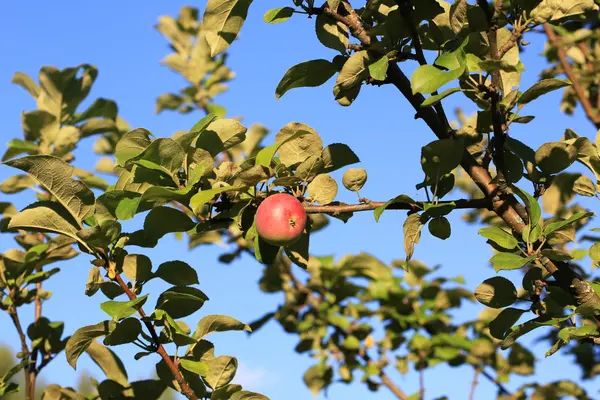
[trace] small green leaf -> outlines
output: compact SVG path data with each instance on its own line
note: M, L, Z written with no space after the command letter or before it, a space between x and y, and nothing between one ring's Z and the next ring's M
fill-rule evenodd
M541 209L537 200L532 196L530 194L515 186L511 187L519 197L525 202L530 220L529 224L532 228L539 225L542 214L541 213Z
M544 235L548 235L567 226L572 224L580 219L589 217L595 215L590 212L577 212L567 219L566 220L553 222L549 224L544 229Z
M309 183L307 188L308 194L313 202L315 201L321 204L328 204L332 202L335 198L337 194L338 190L338 186L336 181L328 174L320 174L315 177L313 181Z
M209 366L204 362L185 359L180 359L180 365L185 369L193 373L204 377L208 374L209 370Z
M489 324L490 334L495 338L500 340L504 339L507 333L510 329L519 319L523 313L527 312L527 310L523 310L510 307L501 311Z
M518 241L511 234L500 228L496 227L487 227L479 230L478 234L490 240L500 246L504 248L509 250L513 249L518 245Z
M463 155L464 149L463 141L454 139L440 139L432 142L422 148L421 153L421 161L422 169L428 177L435 178L449 173L459 165Z
M422 65L415 70L411 78L411 84L413 93L429 94L434 92L446 84L456 79L462 75L465 69L465 65L453 70L446 72L432 65Z
M476 299L481 303L492 308L503 308L512 305L517 299L517 292L515 287L511 281L502 277L495 277L484 280L484 282L477 287L474 293Z
M139 297L129 301L108 301L100 304L101 309L114 319L114 321L118 321L122 319L126 318L136 313L143 306L147 299L148 295L144 295L146 296Z
M185 286L176 286L162 293L159 297L156 304L156 309L164 310L166 312L174 319L182 318L192 314L201 308L204 303L208 298L203 292L196 288Z
M425 99L421 105L421 107L432 106L438 103L445 98L457 92L459 92L462 90L459 88L450 88L437 95L433 95Z
M68 363L76 370L76 364L79 357L88 347L95 338L108 335L114 328L116 324L112 321L104 321L97 324L83 327L78 329L68 340L65 347L65 351Z
M403 225L404 237L404 247L406 254L406 260L407 262L411 259L414 252L414 246L419 242L421 233L421 229L423 225L419 214L415 213L408 216Z
M236 39L247 16L248 9L253 0L208 0L205 10L202 22L202 30L205 32L206 40L210 48L210 56L214 57L226 51L231 44Z
M110 346L120 345L128 343L135 341L142 331L142 327L139 320L135 318L126 318L119 322L110 333L106 337L103 342L105 345Z
M390 200L383 205L378 207L374 210L374 217L376 221L377 222L378 222L380 218L382 213L389 207L393 204L398 203L416 203L413 199L406 195L402 194Z
M204 339L205 337L214 332L235 331L242 331L252 332L250 326L237 320L238 319L223 315L209 315L202 318L198 323L196 331L194 334L194 338L198 340Z
M347 145L340 143L335 143L327 146L321 151L321 155L324 165L323 172L329 173L344 167L350 165L360 162L360 160L356 154Z
M149 280L152 276L152 265L151 261L147 256L139 254L128 254L123 258L123 262L121 267L123 272L130 280L135 281L139 283Z
M229 356L220 356L212 360L206 361L209 367L209 371L205 378L206 383L213 389L217 389L230 383L236 374L238 363L237 359Z
M535 161L536 163L542 171L548 174L556 174L566 169L577 160L578 151L576 147L564 142L550 142L542 145L535 153Z
M389 62L389 58L386 56L384 56L379 59L373 63L369 64L368 68L369 70L370 76L374 79L378 81L383 81L386 79Z
M315 20L315 28L317 39L326 47L338 51L343 55L345 55L349 40L349 29L344 23L337 21L331 17L323 13L320 13Z
M264 15L263 19L265 23L275 24L283 22L291 18L294 12L294 8L290 7L282 7L278 8L274 8L267 11Z
M443 217L436 217L429 222L428 227L430 233L434 236L440 239L444 240L450 237L451 233L451 226L447 218Z
M197 284L199 283L196 271L187 263L180 261L171 261L160 264L157 270L154 274L154 276L162 279L170 284L183 286Z
M218 195L227 192L238 191L242 190L246 188L246 186L223 186L223 187L204 190L200 191L193 196L190 200L190 205L194 211L197 215L201 213L200 207L204 206L208 202L213 198Z
M333 371L331 367L326 365L321 364L317 364L309 368L305 373L303 377L304 382L314 396L318 396L319 392L327 387L332 383L333 375Z
M342 182L345 188L351 191L355 191L356 192L362 189L367 180L367 172L362 168L353 168L348 170L343 174Z
M287 70L277 87L275 92L277 100L278 99L291 89L302 87L317 87L328 81L338 70L337 65L326 60L321 59L304 62L296 65Z
M535 255L527 257L523 257L519 255L511 253L498 253L491 258L490 261L497 272L501 270L509 270L518 269L522 267L535 259Z
M571 81L562 79L550 78L552 79L544 79L537 82L531 87L528 89L519 97L518 102L519 105L523 105L529 103L534 100L543 95L551 92L558 89L571 85Z

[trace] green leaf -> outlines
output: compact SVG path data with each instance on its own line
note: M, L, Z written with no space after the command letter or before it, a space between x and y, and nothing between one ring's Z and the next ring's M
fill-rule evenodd
M44 201L31 204L16 215L12 216L8 224L8 229L22 229L37 232L49 232L58 233L72 238L83 244L90 252L92 252L84 241L79 238L77 234L80 228L72 218L59 203L48 201Z
M374 217L376 221L377 222L378 222L382 213L390 206L395 203L415 203L415 201L410 197L406 195L402 194L390 200L383 205L378 207L374 210Z
M148 280L152 277L152 262L147 256L139 254L127 254L123 259L123 263L121 267L124 274L131 280L140 283L142 283Z
M304 382L314 396L318 396L319 392L327 387L332 383L333 375L333 371L331 367L326 365L318 364L311 367L307 370L303 376Z
M148 295L136 298L129 301L109 301L101 303L100 308L105 312L112 317L115 322L128 317L136 313L143 306L147 299Z
M497 272L501 270L509 270L518 269L522 267L535 259L535 255L527 257L523 257L519 255L511 253L498 253L491 258L490 261Z
M123 387L128 387L129 385L127 374L123 363L115 353L106 347L93 340L85 350L92 359L102 370L108 379L119 384ZM127 390L122 394L131 395L133 394L131 390Z
M496 227L487 227L479 230L478 234L490 240L498 245L503 248L508 249L514 249L518 245L518 241L511 234L500 228Z
M523 310L510 307L501 311L489 324L490 334L495 338L500 340L504 339L507 333L510 329L519 319L523 313L527 312L527 310Z
M440 239L444 240L450 237L451 233L451 226L447 218L443 217L436 217L429 222L428 227L430 233L434 236Z
M186 153L199 135L206 130L206 129L213 121L217 119L217 115L210 113L201 119L190 129L188 133L183 134L177 137L173 137L181 146Z
M230 383L236 374L238 363L237 359L229 356L220 356L212 360L206 361L209 367L209 371L205 378L206 383L213 389L217 389Z
M91 248L98 247L105 248L116 241L119 237L121 232L121 225L118 221L107 220L93 227L84 229L77 232L77 236Z
M241 385L234 384L230 384L222 387L212 392L210 400L231 400L233 395L237 392L241 391L242 387Z
M187 263L180 261L171 261L160 264L157 270L154 274L154 276L162 279L170 284L183 286L197 284L199 283L196 271Z
M344 23L335 20L331 17L323 13L320 13L315 20L315 29L318 40L326 47L338 51L345 56L349 40L349 35L348 28Z
M253 392L243 390L235 392L232 396L230 400L269 400L266 396Z
M434 92L446 84L456 79L462 75L466 67L463 66L454 70L446 72L432 65L422 65L415 70L411 78L411 83L413 94L419 93L424 94L429 94Z
M28 156L18 159L7 161L5 164L26 172L34 178L63 205L82 229L82 221L93 212L95 199L92 191L83 182L72 179L74 168L61 159L53 156L40 155L38 156Z
M338 186L336 181L328 174L318 174L313 181L308 184L307 188L308 194L312 201L315 201L321 204L328 204L332 202L335 198L337 194L338 190Z
M258 152L256 156L255 163L258 166L270 167L275 154L281 146L290 141L292 141L301 136L305 135L309 135L313 134L311 131L298 130L297 132L290 135L286 135L286 137L272 145L266 147L262 149Z
M414 252L414 246L419 242L421 234L421 229L423 225L419 214L415 213L408 216L403 225L404 239L404 248L406 255L406 260L407 262L411 259Z
M305 228L300 237L293 243L284 247L285 252L291 262L295 264L304 269L308 269L309 255L309 249L310 235Z
M13 139L7 143L7 149L2 158L2 162L6 161L19 155L24 153L32 155L38 154L40 150L38 146L34 143L29 141L25 141L18 139Z
M577 212L567 219L566 220L553 222L547 225L544 229L544 235L548 235L555 231L559 230L567 226L572 224L580 219L590 217L595 214L591 212Z
M595 243L590 247L589 251L589 255L593 262L597 264L600 263L600 243Z
M206 376L209 371L208 365L204 362L185 359L180 359L180 365L185 369L195 374L202 376Z
M570 316L563 317L559 318L550 318L543 316L528 321L512 328L508 334L503 340L500 344L502 350L504 350L510 347L518 338L527 333L539 327L546 326L560 326L560 322L570 318Z
M113 190L105 193L98 197L96 201L96 211L95 216L98 223L108 220L126 220L131 219L135 215L141 200L141 196L140 193L122 190Z
M535 153L535 161L536 163L542 171L548 174L556 174L566 169L577 160L577 153L578 155L577 147L568 144L564 142L550 142L542 145Z
M236 39L247 16L248 9L253 0L208 0L202 22L202 29L205 34L207 42L210 48L210 56L214 57L224 52L233 42Z
M14 175L10 177L1 183L0 184L0 192L7 194L13 194L18 193L24 190L33 186L36 181L31 177L27 175L20 175Z
M346 61L338 75L334 89L334 94L337 87L337 91L348 90L359 85L369 77L369 72L368 65L373 61L366 50L362 50L357 52L356 52Z
M198 323L196 331L194 334L194 338L198 340L203 339L211 333L215 332L234 331L242 331L252 332L250 326L237 320L238 319L223 315L209 315L202 318Z
M389 63L389 58L386 56L384 56L368 66L370 76L374 79L378 81L384 81L387 76L387 71Z
M280 247L272 245L263 240L259 235L256 235L254 239L254 250L255 256L258 262L269 265L274 263L276 257L279 252Z
M570 80L562 79L552 78L550 79L543 79L537 82L531 87L524 92L518 99L518 104L523 105L529 103L534 100L543 95L551 92L558 89L568 86L572 84Z
M79 357L89 346L92 341L96 338L108 335L113 330L116 325L114 321L104 321L97 324L83 327L78 329L68 340L65 347L65 351L68 363L76 370L76 364Z
M40 94L41 90L39 86L33 81L33 79L26 74L22 72L17 72L12 76L11 82L20 86L28 92L32 97L37 98Z
M223 151L244 141L247 130L239 121L232 119L216 119L208 125L206 129L200 133L196 142L196 147L206 150L214 157Z
M240 191L246 188L246 186L223 186L223 187L204 190L200 191L193 196L190 200L190 205L194 211L195 214L200 214L202 210L200 208L216 196L222 193L236 191Z
M512 186L513 189L518 196L523 200L526 205L528 213L530 220L529 224L532 228L539 225L541 216L541 209L537 200L532 196L530 194L515 186Z
M348 170L343 174L342 182L345 188L351 191L357 192L362 189L367 180L367 172L362 168L353 168Z
M584 175L580 175L574 183L573 187L573 191L578 194L583 196L590 197L594 197L596 194L596 186L592 180L588 177Z
M191 218L184 213L176 209L168 207L157 207L152 209L145 219L144 224L144 233L154 240L158 240L168 233L179 232L186 232L192 229L195 225Z
M428 177L435 178L449 173L459 165L464 152L463 140L449 139L440 139L432 142L422 148L421 153L421 159L422 169Z
M328 81L338 70L337 65L326 60L322 59L317 59L298 64L288 69L276 88L276 98L278 99L291 89L302 87L317 87Z
M110 333L106 337L103 341L104 345L110 346L114 346L119 345L130 343L136 340L142 331L142 326L139 320L135 318L126 318L119 322Z
M450 88L437 95L433 95L425 99L421 105L421 107L432 106L440 102L440 101L454 93L462 91L460 88Z
M274 8L267 11L264 15L263 19L265 23L275 24L283 22L291 18L294 12L294 8L290 7L282 7L278 8Z
M517 299L517 292L515 287L511 281L503 277L494 277L487 279L477 287L474 293L476 299L481 303L492 308L503 308L512 305Z
M176 286L162 293L158 299L155 308L163 310L169 314L174 319L182 318L192 314L201 308L204 303L208 298L203 292L196 288L185 286Z
M115 148L115 156L117 165L124 166L127 161L140 155L151 143L149 137L153 135L148 130L141 128L137 128L127 133L120 139Z
M176 174L181 170L185 154L184 150L178 142L168 138L162 138L153 141L144 151L135 157L128 160L126 164L135 163L151 170L155 170L163 172L172 178L174 183L177 184Z
M277 134L275 140L279 146L277 153L281 162L290 168L306 160L309 156L319 154L323 148L322 140L314 129L305 124L295 122L291 122L282 128ZM303 134L298 133L303 132Z
M340 143L336 143L326 146L321 152L321 156L324 166L323 172L328 173L353 164L360 162L360 160L356 154L347 145Z

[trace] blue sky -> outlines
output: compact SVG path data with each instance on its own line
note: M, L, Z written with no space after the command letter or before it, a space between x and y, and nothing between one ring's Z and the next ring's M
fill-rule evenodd
M0 26L0 54L4 54L0 69L1 143L21 136L20 111L35 109L35 102L25 91L9 82L14 72L22 70L35 78L41 65L55 65L62 68L83 63L95 64L101 71L89 98L103 97L117 100L120 115L134 127L145 127L161 138L191 127L202 115L154 114L154 99L163 92L179 90L186 82L158 63L169 51L167 43L153 27L159 15L175 15L183 4L203 7L204 2L141 0L94 2L66 0L59 2L1 2L0 11L4 21ZM282 25L266 25L261 18L267 9L287 4L270 0L254 2L239 40L231 47L229 65L237 74L228 91L217 100L228 108L228 116L243 116L246 126L259 121L274 132L291 121L303 122L315 128L325 143L345 142L357 153L370 177L361 194L373 200L387 200L401 193L423 199L414 187L421 179L420 148L435 138L422 121L413 119L414 111L393 87L365 87L352 107L342 108L332 99L332 80L320 88L292 90L277 102L273 91L288 67L309 59L332 58L336 53L321 46L314 35L314 21L298 15ZM152 258L155 268L162 262L178 258L197 268L201 287L211 299L194 320L205 314L226 314L248 322L275 308L280 296L261 294L256 283L261 275L261 265L247 257L231 265L218 264L217 257L224 249L206 246L187 253L186 244L169 237L162 240L159 248L143 252ZM277 323L271 323L249 338L243 333L226 333L212 336L219 354L235 355L242 364L237 381L274 399L303 400L311 397L300 377L313 362L308 356L295 354L296 337L285 334ZM386 262L404 257L402 242L403 213L387 212L377 225L371 213L357 214L347 225L334 220L326 231L315 234L311 243L312 254L341 256L347 253L370 252ZM494 274L487 261L492 253L474 227L464 225L458 213L452 216L453 237L443 242L425 232L414 256L430 265L442 264L440 274L465 276L470 289ZM88 299L83 293L90 264L84 255L62 265L62 273L52 278L46 286L55 293L43 309L50 320L64 319L67 333L107 318L99 308L100 294ZM515 127L510 133L535 148L546 141L559 140L566 126L593 139L596 132L578 109L574 119L558 112L559 94L555 93L528 107L526 113L538 116L531 124ZM446 394L452 399L467 398L473 371L441 367L426 373L427 399ZM560 379L579 379L579 371L569 365L569 359L556 355L538 363L539 379L544 382ZM542 66L540 35L530 34L530 44L523 56L527 69L521 87L531 86ZM352 386L334 385L329 391L329 399L394 399L385 389L374 395L358 383ZM41 374L44 380L72 386L78 377L61 355ZM150 376L157 358L134 362L134 348L116 347L134 379ZM0 315L0 342L16 346L17 337L5 312ZM392 377L407 394L419 390L416 374L400 376L391 371ZM94 161L89 155L92 141L87 141L78 152L77 165L92 170ZM468 114L475 108L457 95L444 103L449 115L460 103ZM477 398L492 398L496 389L486 381L480 381ZM457 314L460 319L470 319L484 307L473 303ZM83 356L78 368L100 378L99 369ZM355 202L355 195L341 189L337 200ZM14 246L7 235L0 236L0 251ZM22 209L29 194L9 197ZM165 287L153 283L146 288L156 297ZM543 357L546 344L527 343ZM0 166L0 181L11 175L11 169ZM21 318L29 323L34 310L25 308ZM521 276L517 272L502 274L519 282ZM526 380L517 378L507 386L513 388Z

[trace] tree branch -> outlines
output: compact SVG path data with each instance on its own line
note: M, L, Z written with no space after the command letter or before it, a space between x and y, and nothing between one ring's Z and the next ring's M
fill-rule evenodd
M162 344L160 342L157 334L151 321L147 320L142 320L148 330L153 340L156 347L156 351L161 357L169 369L180 386L183 393L189 400L199 400L181 373L177 365L173 361ZM131 301L137 298L137 297L129 288L123 280L119 273L116 273L114 280L116 281L126 294ZM147 316L142 307L138 310L141 317L143 318Z
M321 206L317 205L308 205L304 206L306 213L342 213L374 210L377 208L386 204L386 202L367 202L367 203L343 205L338 205L334 206L326 205ZM454 203L456 209L492 209L492 202L490 198L484 198L482 199L461 199L453 201L441 201L437 204L450 204ZM392 210L407 210L416 212L423 211L425 202L420 201L414 203L404 202L392 203L385 209Z
M475 394L476 388L478 384L478 377L481 371L479 368L475 368L474 371L473 379L471 383L471 386L469 396L469 400L475 400Z
M8 308L8 312L15 327L17 331L20 340L21 346L21 360L29 360L30 352L27 344L26 337L21 324L16 306L12 305ZM32 373L29 366L25 366L24 370L25 384L25 395L27 400L34 400L34 396L31 385L32 381L31 376Z
M568 60L565 48L562 45L550 24L546 23L544 26L544 30L550 43L557 49L557 53L562 67L565 74L572 83L572 86L576 93L587 117L595 126L596 128L600 129L600 115L594 108L579 80L571 66Z
M510 391L507 390L505 386L494 377L482 368L481 370L481 374L497 386L498 390L505 395L509 395L508 396L512 395Z
M382 385L386 387L400 400L408 400L409 398L399 387L394 384L394 383L385 373L381 373L380 377Z

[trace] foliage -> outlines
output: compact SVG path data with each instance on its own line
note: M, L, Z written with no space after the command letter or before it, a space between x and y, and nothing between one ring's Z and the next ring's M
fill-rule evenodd
M371 0L357 10L348 1L330 0L318 7L311 1L295 0L292 5L270 10L263 16L266 23L279 23L304 15L313 16L318 42L335 53L331 60L309 60L287 69L274 93L279 98L293 88L321 86L334 76L333 97L342 106L351 106L364 86L395 85L438 138L421 147L422 182L415 183L427 199L420 202L401 194L388 201L373 201L359 196L357 205L335 201L340 187L330 173L343 169L342 186L352 192L364 191L368 171L356 167L360 157L344 143L325 144L317 132L305 123L289 122L270 140L263 125L245 126L214 101L234 76L224 53L239 35L252 0L209 0L200 22L197 8L183 7L178 18L162 16L156 26L174 50L162 62L188 82L187 88L158 96L155 111L202 112L206 115L187 131L160 139L144 128L130 129L119 116L115 102L98 98L88 109L77 111L98 74L94 66L61 69L42 67L38 84L21 72L12 79L35 98L39 108L22 114L24 138L11 140L2 162L20 172L0 185L2 192L10 195L33 187L38 201L19 210L11 203L2 203L2 232L11 233L21 249L7 250L0 259L0 307L10 315L21 339L20 363L0 381L0 395L18 390L11 378L24 369L27 397L33 398L36 374L62 351L73 368L84 352L104 371L108 380L93 383L95 392L86 398L158 398L169 386L190 399L266 399L233 383L238 363L236 357L216 356L207 335L223 331L255 331L272 319L298 338L296 350L316 359L302 379L315 395L335 382L350 383L358 379L374 392L385 386L399 399L423 398L423 390L409 397L389 378L389 369L425 371L438 365L467 366L496 383L499 399L589 397L576 383L564 380L543 385L533 381L511 391L504 386L513 375L533 376L537 357L520 343L520 337L540 327L549 327L542 339L549 342L547 357L559 351L575 354L585 379L596 376L598 352L591 347L599 342L600 287L577 262L589 254L595 266L600 262L599 238L585 234L595 214L573 201L577 196L598 197L597 182L600 176L599 144L570 130L535 149L509 135L511 124L526 124L533 119L522 110L549 92L564 89L561 109L571 114L579 101L591 122L600 129L598 95L598 6L593 0L468 2ZM177 259L155 267L149 258L131 247L152 248L168 234L187 235L190 249L225 240L235 248L218 259L227 264L247 253L264 265L261 291L281 294L282 303L250 325L224 315L203 315L194 331L179 319L195 314L209 298L199 287L195 268ZM309 254L310 238L333 218L348 222L355 212L372 211L376 221L392 210L408 210L403 226L405 258L387 265L366 252L336 258ZM425 226L433 236L446 241L453 232L447 215L466 209L465 220L483 225L478 232L494 251L489 264L496 270L472 293L463 287L463 277L436 277L436 269L412 259ZM92 262L84 293L108 297L100 305L107 318L64 337L63 324L41 316L42 303L50 298L42 283L60 271L47 265L77 256L82 251ZM256 209L268 195L287 192L300 200L311 219L299 240L287 246L270 245L256 233ZM549 40L545 53L550 66L533 86L524 89L519 84L525 67L519 58L525 35L543 29ZM123 364L109 347L130 343L141 348L136 360L157 352L156 379L130 382ZM73 165L73 150L82 138L98 135L94 150L105 157L97 163L97 172L112 174L110 183ZM466 104L478 110L470 117L457 112L458 124L450 123L443 107L445 97L462 93ZM452 311L475 299L487 308L473 320L457 323ZM144 284L155 278L169 285L149 312ZM36 303L36 321L24 332L17 317L20 306ZM85 398L72 388L48 385L43 398ZM143 217L143 229L125 233L120 222ZM524 275L518 284L496 273L519 269ZM414 60L419 64L409 79L399 66ZM575 238L595 242L590 248L572 248ZM576 161L588 168L588 175L568 171ZM447 200L460 190L467 198Z

